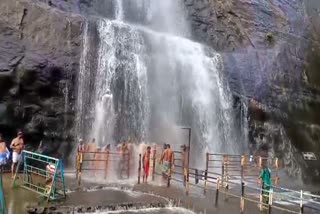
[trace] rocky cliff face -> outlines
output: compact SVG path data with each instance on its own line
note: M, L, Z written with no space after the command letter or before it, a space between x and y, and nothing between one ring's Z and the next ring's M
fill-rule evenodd
M221 51L224 57L225 68L230 86L236 95L255 100L255 104L252 108L252 101L249 102L249 117L250 135L253 152L262 148L268 148L269 152L275 153L282 158L290 174L301 177L306 181L320 180L318 168L320 161L304 161L300 152L314 152L320 160L319 127L319 117L317 109L319 108L319 78L317 70L319 69L319 9L320 3L316 1L290 0L263 1L257 0L231 0L227 1L211 0L204 1L186 0L192 22L194 37L197 38Z
M33 144L38 144L40 140L44 139L46 141L54 137L57 142L52 149L57 149L60 143L70 140L70 132L73 121L73 98L75 81L75 76L79 68L79 59L81 48L81 32L83 20L81 16L55 9L46 4L20 0L15 1L3 0L0 3L1 10L0 15L0 129L8 138L14 136L16 128L22 128L26 134L26 142Z
M318 42L320 33L319 10L320 6L317 1L291 0L183 0L188 12L194 39L215 48L223 55L225 70L231 89L241 102L247 102L250 114L250 133L253 151L266 144L270 151L282 155L291 173L302 175L301 170L311 173L312 177L319 178L320 173L315 170L319 163L302 161L301 151L314 151L320 156L320 129L318 108L319 104L319 91L320 77L317 71L320 66L318 62L320 51ZM114 17L113 0L40 0L36 1L20 0L0 0L0 131L13 135L16 128L23 128L27 134L27 141L37 144L42 139L50 143L53 136L56 142L50 148L54 151L60 147L63 151L68 144L62 142L71 142L74 117L74 100L76 80L81 52L81 36L85 17L97 16L110 18ZM257 101L253 105L250 99Z

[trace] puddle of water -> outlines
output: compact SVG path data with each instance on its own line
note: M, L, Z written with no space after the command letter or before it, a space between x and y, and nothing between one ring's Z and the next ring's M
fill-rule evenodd
M19 187L13 188L11 186L12 182L11 175L10 173L8 174L4 174L3 177L3 189L5 198L7 213L8 214L26 213L26 207L31 204L34 204L40 201L40 196L35 193L32 192Z

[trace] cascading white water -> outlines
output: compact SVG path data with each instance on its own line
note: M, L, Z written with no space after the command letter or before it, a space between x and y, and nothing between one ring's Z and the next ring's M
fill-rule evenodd
M98 20L96 24L99 39L96 55L90 63L97 66L88 66L88 57L93 55L92 51L93 47L88 47L89 40L85 38L79 78L78 103L78 122L79 126L78 133L87 133L84 128L90 129L89 135L95 138L101 146L123 139L133 138L137 141L141 141L146 138L159 142L165 141L174 144L186 143L186 141L179 141L178 127L190 125L197 140L195 147L204 151L235 153L239 149L235 140L232 103L232 99L227 87L221 75L222 61L220 55L213 50L205 47L182 36L188 35L188 28L180 7L177 1L166 0L162 1L152 0L131 0L149 6L144 8L147 21L145 26L126 23L124 11L130 11L129 7L125 1L117 0L116 20ZM87 26L84 37L89 37ZM140 11L131 11L135 13L143 13Z
M123 4L123 0L116 0L116 15L115 13L116 20L122 21L124 18Z

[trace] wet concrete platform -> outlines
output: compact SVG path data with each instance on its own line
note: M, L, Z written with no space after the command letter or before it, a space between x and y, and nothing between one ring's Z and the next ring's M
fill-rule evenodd
M224 194L220 193L217 207L215 204L215 191L212 190L207 192L206 196L203 196L203 190L196 187L192 187L188 196L181 184L175 184L174 181L169 189L164 185L159 185L159 181L149 184L141 184L137 185L136 182L125 181L121 181L114 183L107 183L104 181L85 181L79 188L74 177L67 177L68 198L64 201L51 203L47 206L52 208L51 213L139 213L216 213L223 214L240 213L240 199L235 197L229 197L226 199ZM36 194L21 188L11 189L11 183L10 174L4 175L4 189L6 200L8 214L26 213L26 207L41 207L46 205L41 197ZM261 212L256 203L246 201L244 213L248 214L267 213L267 210ZM276 214L289 213L273 209L271 213ZM257 194L250 197L258 200ZM304 213L317 213L307 211ZM120 208L120 210L113 210Z

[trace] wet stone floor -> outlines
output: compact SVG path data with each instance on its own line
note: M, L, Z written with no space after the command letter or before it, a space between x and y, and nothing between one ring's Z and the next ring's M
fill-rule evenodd
M239 209L240 205L239 198L235 198L231 197L226 201L223 194L220 195L217 208L214 206L215 192L208 192L205 198L201 192L195 189L191 189L189 196L186 196L185 191L177 185L173 184L169 189L164 186L159 186L156 182L152 185L146 184L135 185L115 184L94 183L86 182L78 189L74 178L67 178L67 185L68 189L67 200L60 202L51 203L47 206L53 209L47 209L47 213L126 213L161 213L165 214L196 213L216 213L223 214L240 213ZM11 179L10 174L3 175L7 214L16 214L27 213L26 208L37 208L46 206L45 200L40 196L34 193L19 187L11 189ZM257 204L246 202L244 213L248 214L267 213L267 211L263 212L259 211ZM275 210L271 210L273 214L277 214L288 213ZM178 207L172 207L173 204ZM314 212L305 212L309 214Z

